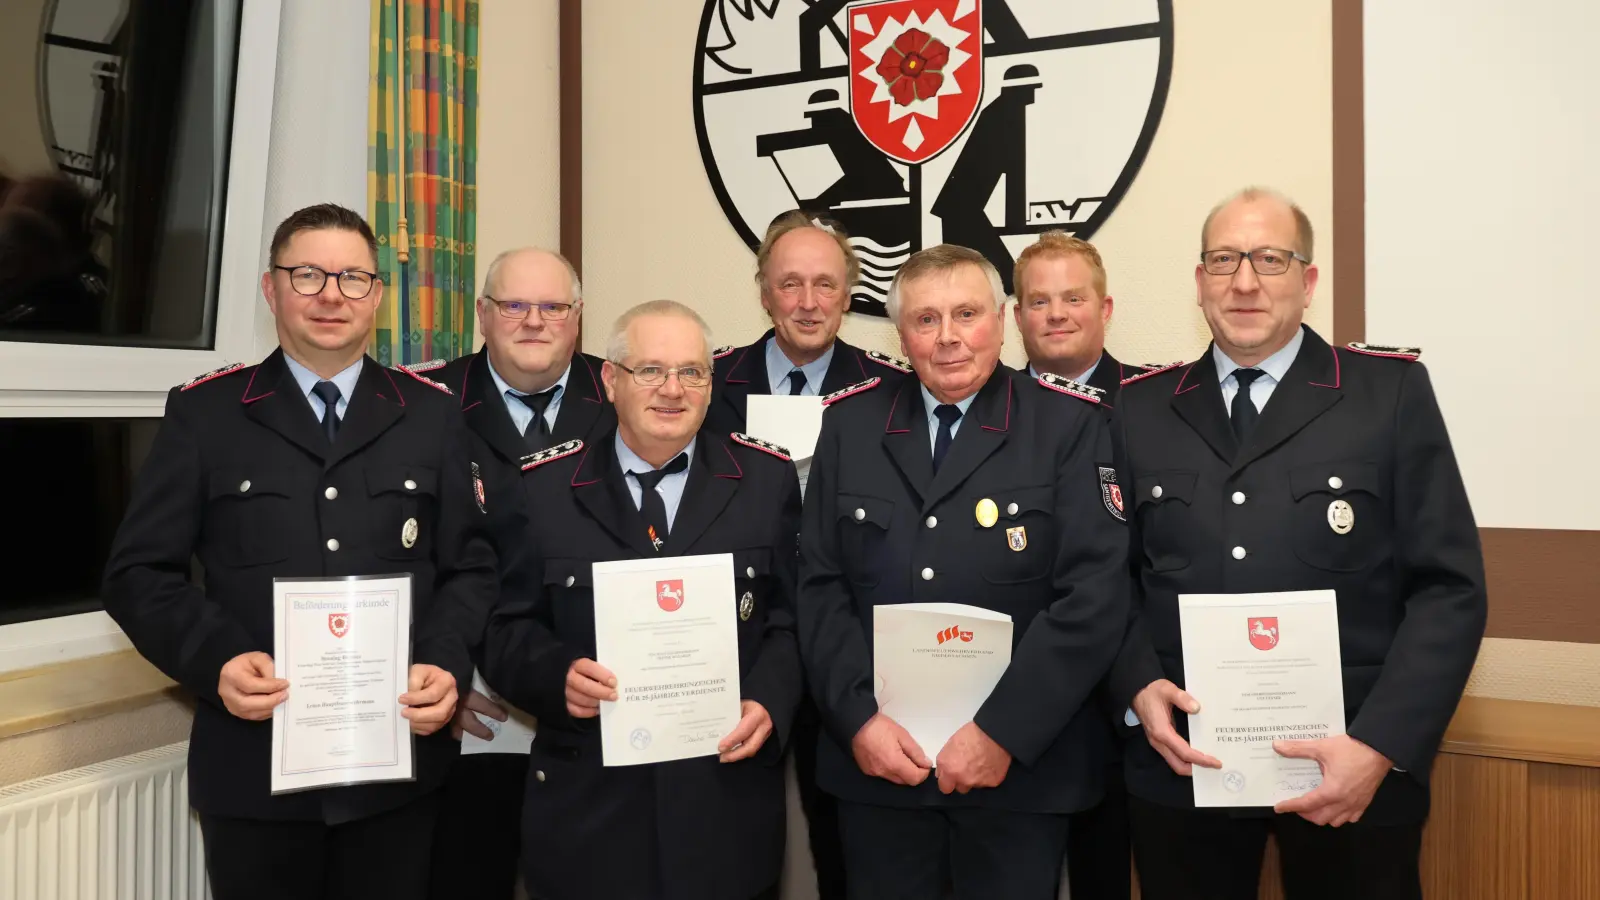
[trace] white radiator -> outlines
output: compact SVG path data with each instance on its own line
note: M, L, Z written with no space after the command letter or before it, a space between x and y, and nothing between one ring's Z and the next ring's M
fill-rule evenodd
M187 741L2 788L0 788L0 900L209 900L199 822L188 806L186 767Z

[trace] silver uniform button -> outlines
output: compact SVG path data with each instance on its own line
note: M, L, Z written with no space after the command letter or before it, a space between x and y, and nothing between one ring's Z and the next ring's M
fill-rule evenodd
M1341 478L1337 476L1331 476L1328 480L1328 486L1332 489L1337 490L1342 488L1343 482Z
M1013 516L1017 514L1019 509L1018 503L1009 503L1007 509L1007 514Z
M1243 505L1246 501L1246 495L1242 492L1235 491L1232 495L1231 499L1233 504L1238 505Z
M1243 560L1247 554L1246 550L1241 546L1235 546L1232 551L1232 557L1236 560Z
M326 546L329 551L338 551L340 547L339 540L330 538L326 543Z
M748 578L754 578L756 574L755 570L752 565L751 567L747 567L746 572Z
M338 491L334 486L330 486L325 489L324 495L326 499L331 500L337 499L338 495Z
M565 587L572 587L575 583L575 576L568 576L565 581Z
M934 576L934 570L931 568L924 568L921 572L921 576L924 581L932 580Z
M930 529L935 528L938 521L936 516L929 516L925 521L926 527Z
M248 492L251 486L251 482L247 479L241 482L239 486L239 490L241 493Z
M536 780L542 783L546 781L546 773L542 770L536 770L535 775Z
M1151 495L1154 498L1159 499L1163 494L1163 488L1159 485L1157 485L1152 488Z
M414 480L408 479L404 483L405 490L413 491L417 489L417 484Z
M853 514L854 519L859 522L864 520L865 516L865 510L861 508L857 508Z

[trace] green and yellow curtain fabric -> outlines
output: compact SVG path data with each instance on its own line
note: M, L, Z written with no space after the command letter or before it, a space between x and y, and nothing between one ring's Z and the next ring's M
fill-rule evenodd
M450 359L471 351L474 343L475 246L479 0L372 0L369 106L368 214L379 243L379 268L385 280L385 296L377 314L371 350L382 365L406 364L434 358Z

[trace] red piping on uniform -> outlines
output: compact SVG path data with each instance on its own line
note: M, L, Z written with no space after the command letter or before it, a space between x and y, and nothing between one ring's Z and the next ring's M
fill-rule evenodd
M742 469L726 444L718 443L725 452L737 470L736 474L728 474L718 473L715 477L732 479L736 480L742 478Z
M390 382L396 395L397 401L402 408L406 406L403 393L399 391L398 386L393 380L392 376L388 368L381 368L386 377ZM413 374L413 378L418 377Z
M481 401L475 401L469 405L466 404L467 396L467 384L471 369L477 358L475 353L469 360L467 364L464 368L463 379L460 387L461 399L461 408L463 412L480 405Z
M581 482L576 481L578 474L582 471L590 448L589 446L585 446L583 454L571 480L569 486L574 487L587 486L600 482L598 478L589 481Z
M1192 386L1188 388L1184 388L1184 384L1193 368L1196 363L1190 363L1185 369L1178 385L1174 392L1174 396L1182 394L1199 387L1199 385Z
M1332 354L1335 366L1335 382L1331 385L1314 382L1309 382L1313 386L1324 387L1328 388L1339 389L1342 380L1341 371L1341 366L1337 351L1337 349L1330 346L1330 351Z
M897 394L895 399L892 403L888 419L886 422L886 434L908 433L911 429L893 429L889 427L893 420L894 413L900 397L903 392L903 387L902 392Z
M586 398L589 402L602 403L601 397L603 396L599 382L594 372L591 364L579 354L575 356L584 362L585 367L591 377L591 381L595 391L595 396Z
M259 365L253 369L245 391L241 398L241 402L248 404L272 395L276 392L270 391L264 394L254 397L249 396L256 376L260 369Z
M726 383L731 384L749 384L749 379L739 379L737 380L732 377L732 373L738 369L742 364L743 360L749 351L750 347L746 346L741 352L738 357L733 363L730 369L729 377Z
M863 376L863 381L871 377L866 370L861 352L859 350L855 356L857 362Z
M1007 402L1005 418L1005 422L1002 428L996 428L986 425L981 426L983 430L999 432L1008 432L1009 428L1009 416L1011 409L1011 398L1013 386L1008 378L1007 385Z

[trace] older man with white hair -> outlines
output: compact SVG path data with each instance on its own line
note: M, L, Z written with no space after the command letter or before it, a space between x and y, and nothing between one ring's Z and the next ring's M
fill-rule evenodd
M999 273L979 252L943 244L914 254L897 273L887 302L914 374L865 381L830 397L810 477L801 537L800 640L809 679L823 718L817 775L822 788L837 796L850 895L886 900L949 896L1017 900L1055 898L1066 843L1067 814L1093 806L1101 796L1103 770L1085 750L1100 713L1086 700L1114 658L1127 616L1126 535L1107 426L1095 389L1050 374L1034 379L1000 364L1005 296ZM1015 625L1011 664L975 716L942 747L921 747L904 727L880 710L874 691L873 622L875 606L910 602L962 602L1008 614Z
M523 465L532 522L526 553L514 556L487 628L485 674L507 699L537 716L521 837L523 873L530 895L541 900L651 898L655 900L775 900L783 861L785 818L782 754L802 688L793 610L800 495L795 467L779 449L739 433L720 434L703 427L711 391L710 347L704 320L683 304L658 299L635 307L616 320L600 377L616 411L616 427L547 448ZM736 619L742 720L719 743L720 755L643 765L604 767L598 723L599 705L628 687L596 659L593 567L598 562L731 553L735 590L723 599Z

